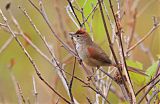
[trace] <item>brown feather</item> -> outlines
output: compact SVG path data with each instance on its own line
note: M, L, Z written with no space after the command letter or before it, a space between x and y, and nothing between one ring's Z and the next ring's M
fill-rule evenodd
M83 29L82 28L78 30L75 34L81 34L84 35L82 34L86 35L88 33Z
M104 50L101 49L97 44L93 43L93 45L89 46L88 49L89 57L101 62L102 64L102 66L107 66L112 64L112 62L104 51Z

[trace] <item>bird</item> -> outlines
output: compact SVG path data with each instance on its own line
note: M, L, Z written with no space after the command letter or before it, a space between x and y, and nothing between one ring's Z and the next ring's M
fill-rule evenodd
M82 61L89 66L93 67L108 66L115 66L115 65L111 60L109 57L102 48L97 45L91 38L87 32L83 29L82 28L80 29L74 33L70 33L70 34L73 38L76 44L76 49L79 56Z
M117 65L113 62L112 61L102 48L92 40L90 36L86 31L85 29L81 28L79 29L75 32L71 32L69 33L75 42L76 46L76 50L78 54L78 55L82 61L83 62L87 65L92 67L96 67L98 68L102 66L111 66L118 67L121 65ZM130 67L129 70L133 72L140 73L138 74L147 75L141 70L139 70L132 67Z

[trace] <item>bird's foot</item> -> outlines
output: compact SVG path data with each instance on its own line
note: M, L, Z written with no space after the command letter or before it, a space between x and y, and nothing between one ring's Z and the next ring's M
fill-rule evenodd
M81 65L82 63L82 59L78 59L79 64Z

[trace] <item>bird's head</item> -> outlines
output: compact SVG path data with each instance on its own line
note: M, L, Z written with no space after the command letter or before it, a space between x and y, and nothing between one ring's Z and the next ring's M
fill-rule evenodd
M91 41L92 41L88 33L83 29L80 29L74 33L70 33L70 34L73 38L74 40L80 44L86 43L87 41L87 43Z

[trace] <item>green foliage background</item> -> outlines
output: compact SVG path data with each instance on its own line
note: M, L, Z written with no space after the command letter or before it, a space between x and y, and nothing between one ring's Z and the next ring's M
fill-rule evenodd
M33 68L31 64L15 40L13 40L11 44L0 54L0 102L13 103L17 103L17 98L14 86L10 75L12 71L21 86L25 98L29 98L32 103L34 101L32 80L32 76L36 76L36 80L38 92L38 96L39 102L47 104L54 103L57 98L54 93L47 88L37 77ZM27 0L0 0L0 8L4 13L12 27L12 28L16 30L15 26L13 25L10 17L7 10L5 10L5 7L8 2L11 2L11 7L10 9L18 21L22 29L31 39L45 54L49 56L49 54L46 48L41 40L32 27L27 19L19 9L18 6L25 8L32 19L40 31L45 37L47 41L53 48L59 61L62 62L63 58L67 56L68 53L55 38L39 13L31 6ZM64 34L60 25L60 22L62 20L66 33L78 30L74 24L68 16L66 12L67 0L43 0L46 11L53 28L56 32L62 39L66 40L65 35L69 38L67 34ZM29 45L26 48L27 50L33 58L40 69L41 73L52 86L55 86L56 89L65 96L67 95L63 88L60 80L57 76L56 72L52 66L41 56ZM160 17L160 7L159 5L160 1L154 0L155 1L137 18L135 32L141 37L145 35L150 30L153 25L152 16ZM106 37L99 9L97 9L94 15L92 27L93 27L93 32L92 34L96 43L101 44ZM160 29L156 29L153 33L148 39L144 41L144 45L149 48L156 62L159 58L156 56L160 54ZM134 62L139 62L143 66L143 70L145 70L152 65L147 55L138 48L137 48L132 52L132 56L131 60ZM73 89L74 95L78 100L81 104L86 103L85 96L90 96L94 99L93 93L86 93L88 90L81 86L82 84L75 80L73 85ZM84 9L85 16L87 16L90 12L92 10L91 3L96 4L97 0L88 0ZM0 48L11 35L7 33L0 29ZM135 84L136 88L137 89L144 84L144 78L140 78L140 76L132 75L136 79L135 83L138 82L138 84ZM140 1L137 7L138 12L142 10L148 2L153 1L153 0L140 0ZM77 65L76 71L76 75L81 78L86 79L84 75L84 71L80 70ZM110 54L107 40L101 46L106 52L106 53ZM126 35L127 28L127 24L124 17L122 21L122 25L124 30L124 35ZM110 92L110 98L111 102L118 102L117 98ZM16 63L11 69L7 69L12 59L14 59ZM65 66L67 71L71 71L73 62L73 60L70 62L72 63ZM77 0L79 6L83 6L85 0ZM60 21L56 7L60 10L61 18L62 18ZM108 9L110 10L108 0L105 0ZM81 19L81 14L77 11L76 12ZM20 39L25 45L25 41L20 37ZM90 32L88 26L86 31ZM37 0L33 1L38 5ZM125 0L121 0L122 3L126 2ZM112 28L109 28L110 33ZM132 44L133 44L137 41L133 41ZM90 23L91 19L90 17L89 21ZM114 9L117 10L116 6ZM109 26L108 20L107 25ZM111 14L109 10L110 16Z

